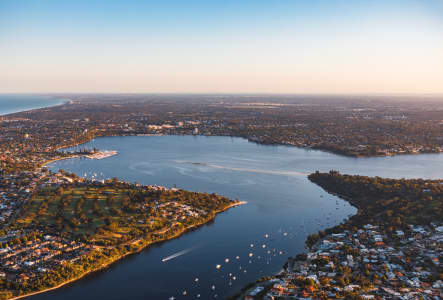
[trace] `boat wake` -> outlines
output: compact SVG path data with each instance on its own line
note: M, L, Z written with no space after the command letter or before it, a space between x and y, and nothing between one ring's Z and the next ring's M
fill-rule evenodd
M162 259L162 260L160 261L165 262L178 257L188 253L198 248L200 246L195 246L175 253Z

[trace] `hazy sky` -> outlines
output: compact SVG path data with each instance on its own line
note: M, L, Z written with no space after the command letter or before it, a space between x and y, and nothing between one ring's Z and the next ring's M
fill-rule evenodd
M0 92L110 92L275 93L443 93L443 0L359 0L337 1L333 0L279 1L266 0L180 1L125 1L0 0Z

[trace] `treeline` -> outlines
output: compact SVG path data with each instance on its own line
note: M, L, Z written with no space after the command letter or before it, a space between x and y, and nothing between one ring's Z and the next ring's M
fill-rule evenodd
M353 175L343 175L336 171L331 171L328 173L320 173L318 171L308 176L309 179L320 186L328 192L336 195L347 200L358 208L358 213L350 218L347 222L326 231L326 233L342 231L344 229L354 229L366 224L376 224L387 228L387 232L392 232L397 229L408 230L408 224L429 224L432 222L443 222L443 180L407 179L394 179ZM323 232L308 237L308 245L314 243Z

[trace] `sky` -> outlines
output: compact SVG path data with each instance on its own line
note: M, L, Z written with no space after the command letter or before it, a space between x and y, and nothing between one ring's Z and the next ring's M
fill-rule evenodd
M436 94L443 93L443 0L292 0L288 1L258 0L185 0L181 1L87 0L66 1L62 0L0 0L0 93L219 93L364 94L417 93Z

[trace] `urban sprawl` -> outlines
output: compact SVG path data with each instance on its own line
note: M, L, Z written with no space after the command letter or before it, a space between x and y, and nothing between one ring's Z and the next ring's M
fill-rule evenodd
M188 192L184 190L124 183L116 178L99 182L85 179L62 171L53 173L44 166L51 161L80 156L92 159L101 159L118 153L89 149L74 151L60 151L65 147L79 145L97 137L121 135L182 135L186 134L242 137L257 143L287 145L324 150L347 156L385 156L389 155L443 152L443 108L436 102L425 100L419 107L407 99L331 99L275 97L206 96L78 95L64 95L72 99L63 105L13 114L0 117L0 298L7 299L49 289L80 277L156 242L175 237L191 227L200 225L214 218L217 213L242 203L213 194ZM341 175L332 173L328 175L313 175L313 181L328 191L338 194L359 208L359 213L342 226L308 239L308 252L289 259L282 274L261 279L252 287L240 292L239 299L443 299L442 245L443 239L443 181L390 182L389 186L403 187L384 199L376 208L358 201L370 191L364 187L354 194L331 189L326 180L343 180ZM350 190L365 180L359 177L345 190ZM414 211L412 219L404 214L404 209Z

